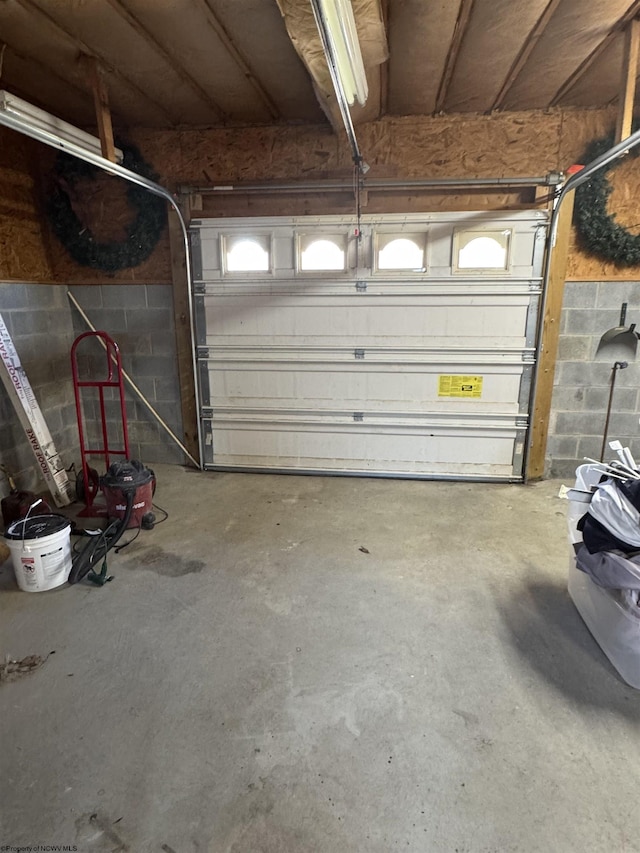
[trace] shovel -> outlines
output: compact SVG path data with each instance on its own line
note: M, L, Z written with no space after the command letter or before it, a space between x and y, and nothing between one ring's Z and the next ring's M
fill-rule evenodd
M603 334L597 348L596 353L608 345L613 344L630 348L634 355L637 349L638 335L635 331L636 323L629 326L625 325L627 309L627 304L626 302L621 305L621 309L619 325L610 329Z
M613 396L616 380L617 371L628 367L628 363L624 361L616 361L613 366L610 381L610 390L608 400L602 445L600 457L600 462L602 462L604 458L610 419L611 413ZM622 309L626 308L625 304Z

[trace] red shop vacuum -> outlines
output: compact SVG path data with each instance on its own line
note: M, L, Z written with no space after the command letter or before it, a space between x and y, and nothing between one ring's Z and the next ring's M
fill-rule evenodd
M152 509L152 504L156 482L155 473L135 459L112 463L104 477L100 477L100 487L105 497L108 518L124 519L129 514L127 528L142 528L147 529L153 526L155 519Z

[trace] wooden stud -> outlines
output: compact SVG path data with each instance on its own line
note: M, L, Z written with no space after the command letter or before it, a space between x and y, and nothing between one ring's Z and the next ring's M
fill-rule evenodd
M634 18L627 27L625 34L621 79L619 107L616 129L615 140L616 145L631 134L638 62L638 54L640 42L640 22Z
M538 378L531 423L532 436L526 475L527 479L538 479L544 476L545 458L555 374L564 288L566 277L575 193L571 192L564 200L559 214L556 240L556 244L552 251L545 311L537 372Z
M81 63L85 70L93 93L95 111L101 146L102 156L115 164L116 159L112 124L108 96L108 90L103 77L103 72L94 56L81 55Z
M544 207L551 210L553 201L555 197L555 188L548 186L535 186L533 205L538 209Z
M176 344L183 429L183 442L188 451L197 459L200 457L198 442L198 416L195 393L195 378L193 374L193 366L191 328L191 316L189 304L188 283L183 234L177 214L173 208L168 207L169 239L170 245Z

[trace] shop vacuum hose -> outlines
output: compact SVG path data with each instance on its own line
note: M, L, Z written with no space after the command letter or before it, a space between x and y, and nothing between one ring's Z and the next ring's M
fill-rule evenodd
M106 576L106 555L118 542L127 528L132 514L136 491L136 486L128 487L124 484L120 487L126 498L126 508L123 518L114 520L99 534L92 536L86 544L73 558L71 571L68 580L68 584L74 584L82 580L88 575L90 580L98 585L103 585L112 578ZM94 570L94 566L104 557L102 569L99 573Z

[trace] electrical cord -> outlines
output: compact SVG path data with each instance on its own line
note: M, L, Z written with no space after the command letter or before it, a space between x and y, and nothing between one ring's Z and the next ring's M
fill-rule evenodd
M119 553L125 548L137 539L140 534L141 528L140 524L138 526L135 535L132 536L132 538L120 545L115 548L115 553Z
M169 514L166 510L154 503L151 505L154 509L159 511L164 514L164 518L154 521L155 525L161 524L169 518Z

